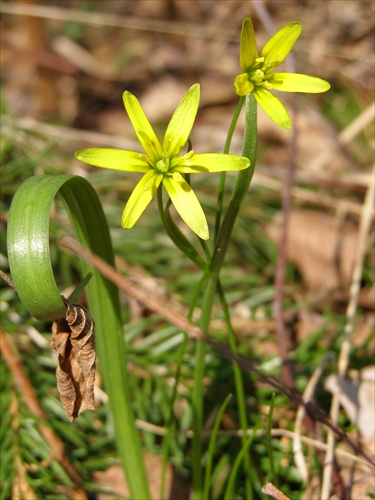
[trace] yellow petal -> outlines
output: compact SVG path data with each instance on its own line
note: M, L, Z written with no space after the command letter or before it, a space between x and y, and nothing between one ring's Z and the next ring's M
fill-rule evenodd
M250 162L247 158L231 154L224 154L207 153L203 154L194 154L191 158L180 165L178 165L172 169L173 172L188 173L194 174L195 173L214 172L235 171L244 169L250 167Z
M266 63L271 63L271 68L273 68L280 64L284 60L291 50L294 44L299 37L302 31L302 25L298 22L293 22L285 26L275 33L266 44L261 52L261 56L265 57Z
M163 183L177 211L186 224L202 239L207 240L209 236L207 221L202 208L194 192L186 181L182 179L182 182L176 182L172 177L164 176Z
M136 152L107 148L90 148L75 152L75 157L81 161L97 167L105 168L130 172L137 172L146 173L151 167L145 160L140 158L140 154Z
M134 129L141 144L151 161L155 163L162 153L161 145L137 98L126 90L123 94L123 100L125 107Z
M331 84L319 78L307 75L295 73L273 73L267 80L272 85L273 89L286 92L320 93L329 90Z
M243 72L245 72L253 65L255 60L258 56L258 52L256 40L253 26L252 21L249 17L243 20L241 33L240 44L240 66ZM246 95L244 94L238 94L241 95Z
M124 228L132 228L153 198L162 179L162 175L158 175L153 169L143 176L136 186L128 200L122 215L121 223Z
M163 151L167 151L170 157L178 155L187 141L194 123L198 109L200 96L200 88L199 84L195 84L190 88L185 96L180 103L173 115L168 125L162 147Z
M286 130L290 130L292 127L292 123L288 113L283 104L269 91L265 89L257 87L255 91L254 90L254 95L258 103L269 117L278 125Z

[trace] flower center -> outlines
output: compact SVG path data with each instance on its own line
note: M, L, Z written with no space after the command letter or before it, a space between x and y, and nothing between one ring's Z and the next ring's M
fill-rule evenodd
M271 90L272 86L267 80L268 72L272 69L272 64L268 61L266 61L264 57L258 57L251 68L249 68L248 73L249 81L251 81L254 86L261 86Z
M257 86L263 83L265 76L264 72L260 69L256 69L255 71L251 71L249 76L249 80L255 85L253 86Z
M165 173L169 171L170 167L170 160L169 155L167 151L163 151L162 154L161 158L155 163L155 168L161 173Z

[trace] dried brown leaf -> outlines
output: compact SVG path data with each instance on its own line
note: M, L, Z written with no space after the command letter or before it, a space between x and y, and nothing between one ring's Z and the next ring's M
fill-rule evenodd
M288 257L298 269L308 287L312 290L328 291L339 288L345 289L349 286L355 259L355 254L358 236L358 231L355 225L330 214L312 210L301 210L295 209L290 213L288 244ZM281 218L279 214L266 229L268 236L274 241L279 241L281 234Z
M88 310L78 304L70 304L66 302L67 310L65 318L53 322L51 345L58 358L58 366L56 372L58 390L67 416L72 422L84 409L95 409L94 395L95 365L96 358L94 324Z

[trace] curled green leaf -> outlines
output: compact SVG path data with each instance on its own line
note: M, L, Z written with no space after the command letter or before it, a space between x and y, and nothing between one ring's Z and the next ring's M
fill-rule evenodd
M18 190L13 199L9 215L7 240L8 244L8 257L12 278L17 292L25 308L38 320L55 320L65 316L66 308L55 282L51 264L49 246L49 228L50 210L55 196L64 183L70 180L72 176L63 176L53 177L53 182L50 176L43 176L30 177Z
M19 189L14 197L9 215L8 226L8 258L12 276L16 290L25 308L38 320L58 320L66 315L66 307L55 282L50 259L49 240L49 223L51 206L56 195L60 194L65 202L75 235L81 245L113 266L114 258L108 227L98 196L88 181L79 176L65 175L57 176L42 175L29 178ZM87 283L86 290L90 311L96 326L96 341L105 387L108 394L118 446L132 498L150 498L138 432L135 426L126 368L126 355L123 337L120 302L117 287L103 276L82 258L81 263L83 277L92 272L92 279Z

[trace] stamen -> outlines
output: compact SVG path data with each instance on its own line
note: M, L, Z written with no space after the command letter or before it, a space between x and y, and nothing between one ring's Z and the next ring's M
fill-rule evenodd
M263 87L267 89L267 90L271 90L273 89L273 85L266 80L264 80L261 85Z
M184 155L183 156L182 158L187 161L188 160L189 160L193 157L195 153L194 154L194 150L190 150L189 152Z
M180 157L173 157L171 161L171 166L170 170L176 167L178 167L186 165L190 165L190 159L195 155L194 150L190 150L189 152L184 155Z
M167 151L163 151L161 157L162 155L162 158L156 162L155 166L157 170L158 170L163 173L166 173L170 168L170 162L169 155Z
M264 72L268 70L266 69L269 69L272 64L270 61L265 61L263 65L263 68L262 68Z
M252 77L251 75L251 80L254 84L258 85L262 83L264 79L264 73L262 70L258 69L253 73Z

